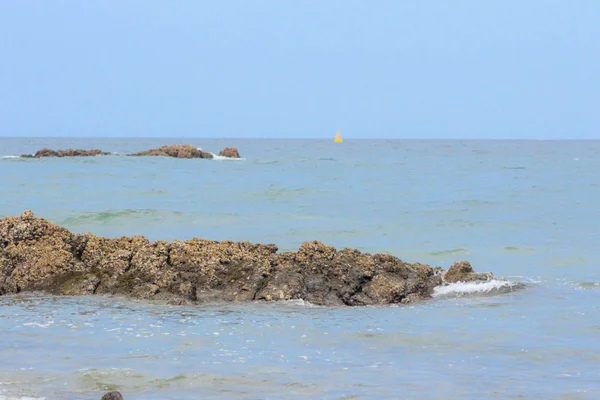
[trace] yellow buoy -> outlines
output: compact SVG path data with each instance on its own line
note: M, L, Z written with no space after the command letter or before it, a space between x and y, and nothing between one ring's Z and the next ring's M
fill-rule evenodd
M342 138L339 131L338 130L334 139L334 142L339 143L343 142Z

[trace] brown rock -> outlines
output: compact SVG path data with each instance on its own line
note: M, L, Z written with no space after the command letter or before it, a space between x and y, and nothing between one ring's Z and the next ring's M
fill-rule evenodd
M106 392L102 397L101 400L124 400L120 392L116 391Z
M225 148L219 152L219 156L227 157L232 158L240 158L240 155L238 149L234 147L227 147Z
M443 271L425 264L410 264L388 254L370 254L351 249L337 250L318 241L304 242L296 252L279 253L275 245L252 244L248 242L214 241L195 238L187 241L150 241L142 236L111 238L98 237L91 234L75 234L44 219L35 217L31 211L26 211L20 216L0 219L0 295L26 291L41 290L60 295L118 294L140 299L159 300L175 304L191 304L212 301L267 301L301 299L323 305L365 305L399 303L403 304L430 298L435 286L442 284ZM476 274L468 262L454 264L445 275L445 281L489 279L490 274Z
M169 146L163 146L157 149L151 149L144 151L132 154L129 156L165 156L179 158L213 158L213 155L211 153L205 152L189 144L179 145L174 144Z
M453 264L445 274L443 274L443 280L448 283L464 282L477 281L485 281L489 280L493 278L493 274L489 273L476 273L473 269L469 262L461 261Z
M74 149L70 148L65 150L53 150L48 148L44 148L39 150L33 155L23 155L20 157L27 158L32 158L55 157L70 157L89 156L110 155L110 153L97 149L86 150L80 149Z

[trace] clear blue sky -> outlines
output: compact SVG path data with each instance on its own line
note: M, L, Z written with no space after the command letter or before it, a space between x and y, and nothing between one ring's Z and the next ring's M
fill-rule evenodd
M600 138L600 0L506 0L502 1L346 0L217 0L213 1L103 0L4 0L0 2L0 136L257 137L332 138L338 128L346 138Z

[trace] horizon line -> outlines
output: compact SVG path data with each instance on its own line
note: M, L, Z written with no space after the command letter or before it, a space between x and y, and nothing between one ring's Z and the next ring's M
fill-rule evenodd
M281 138L275 137L204 137L182 136L166 137L168 136L0 136L0 139L172 139L192 139L215 140L309 140L330 141L334 140L329 138L311 137L306 138L298 137ZM459 141L463 140L478 141L598 141L600 138L473 138L469 137L461 138L394 138L378 137L374 138L356 137L345 137L343 141L366 140L374 140L378 141L391 140L420 141Z

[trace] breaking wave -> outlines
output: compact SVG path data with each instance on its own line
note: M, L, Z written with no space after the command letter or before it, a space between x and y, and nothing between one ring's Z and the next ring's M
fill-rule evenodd
M292 299L290 300L282 300L278 302L282 304L282 305L294 307L305 308L321 308L321 306L312 303L306 300L300 299Z
M526 284L519 282L512 282L507 280L494 279L482 282L460 282L443 285L435 287L432 296L437 298L452 297L479 296L494 295L512 292L524 288Z
M233 161L245 161L245 158L234 158L217 155L217 154L211 152L209 153L213 155L213 159L215 160L224 161L222 160Z
M43 400L47 399L44 397L35 397L19 395L12 395L8 394L6 390L0 388L0 400ZM0 385L6 384L10 384L8 382L6 383L0 382Z

